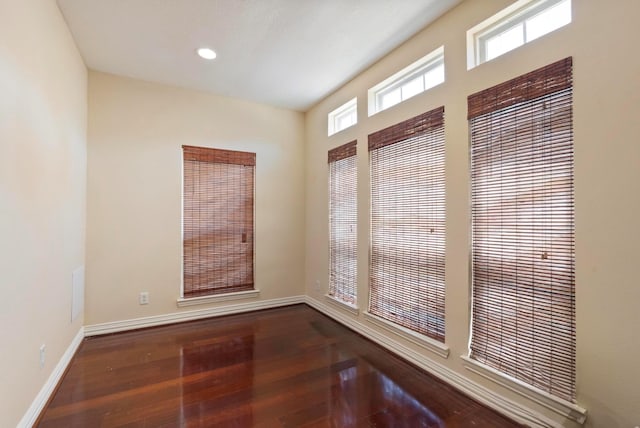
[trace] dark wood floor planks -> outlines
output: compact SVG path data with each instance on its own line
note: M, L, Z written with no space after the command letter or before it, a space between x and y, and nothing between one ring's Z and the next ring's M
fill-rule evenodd
M305 305L295 306L197 321L86 339L80 347L58 389L40 417L39 427L393 427L513 427L520 426L478 403Z

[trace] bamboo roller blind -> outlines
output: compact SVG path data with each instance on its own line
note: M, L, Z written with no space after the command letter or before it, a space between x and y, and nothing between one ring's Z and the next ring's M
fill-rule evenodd
M255 153L243 152L187 146L183 146L184 176L183 214L184 297L193 297L253 289L254 279L253 257L254 245L254 189Z
M572 59L568 58L468 97L471 138L473 316L472 326L471 357L519 380L568 401L575 401L575 273L572 102Z
M370 292L369 312L395 323L443 342L445 337L445 175L444 106L369 135L371 185L371 231Z
M356 140L331 150L328 154L329 172L330 249L329 295L343 302L351 304L356 304L357 276L357 173Z

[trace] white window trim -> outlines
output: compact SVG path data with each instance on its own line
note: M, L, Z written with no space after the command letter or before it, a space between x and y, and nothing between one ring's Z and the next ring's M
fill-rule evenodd
M177 307L185 307L219 302L226 301L239 300L259 297L260 291L259 289L226 293L222 294L210 295L188 298L181 297L177 299Z
M357 315L359 314L359 307L340 300L328 294L325 294L325 299L330 303L337 306L342 309L346 310L351 313Z
M483 41L492 36L502 33L518 23L524 21L540 12L550 8L564 0L519 0L482 22L467 31L467 71L486 62ZM524 39L524 45L529 43Z
M379 104L380 95L391 91L414 79L415 77L428 71L435 66L444 61L444 45L440 47L379 83L368 90L368 116L372 116L377 113L384 110ZM429 88L419 93L427 92Z
M177 306L180 307L192 306L217 302L224 301L238 300L255 297L259 297L260 290L256 289L239 292L234 292L215 295L209 295L191 298L184 298L184 156L182 149L181 152L181 220L181 247L180 270L180 284L179 297L177 300ZM255 266L256 242L255 238L256 222L255 224L256 212L255 194L256 190L256 179L257 175L254 170L254 180L253 184L254 194L253 215L254 221L253 260L254 270ZM255 276L255 269L254 272L254 288L256 283Z
M331 136L339 132L354 126L358 123L357 108L357 97L355 97L348 101L336 109L332 111L328 114L328 136ZM355 114L355 121L350 126L343 128L339 129L336 125L336 120L346 113L351 113L352 110Z
M450 350L450 348L445 344L431 338L399 325L382 318L367 311L363 312L363 313L368 321L382 328L407 340L412 343L430 351L447 360Z
M471 358L465 355L461 356L465 368L510 390L535 402L563 416L582 424L586 421L587 410L578 405L554 396L544 391L525 383Z

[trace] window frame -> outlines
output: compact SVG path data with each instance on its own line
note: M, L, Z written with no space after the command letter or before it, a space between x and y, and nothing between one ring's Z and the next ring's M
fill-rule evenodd
M255 206L256 196L256 153L205 147L182 145L182 175L181 220L181 272L180 293L177 302L178 307L195 305L221 301L234 300L257 297L261 291L256 288L255 277L255 258L256 248L255 235L256 231ZM250 167L252 168L251 193L251 232L243 233L242 239L251 239L251 282L250 286L231 286L230 291L213 292L200 295L190 295L185 290L185 277L186 273L185 264L186 257L185 244L187 218L185 214L187 166L187 161L194 161L204 163L223 164ZM243 288L239 290L231 288Z
M358 244L358 217L357 184L358 180L357 149L357 140L355 140L328 151L328 166L329 170L328 177L329 196L328 200L329 210L329 285L326 297L331 301L339 304L354 313L358 313L358 284L357 277L358 271L357 266ZM341 217L334 225L334 203L343 201L338 201L334 198L335 178L334 173L339 171L333 168L340 163L345 164L345 160L354 163L350 166L353 170L353 177L347 177L341 176L342 180L346 178L347 184L353 185L353 193L348 196L353 199L346 202L354 204L354 208L347 213L355 216L353 234L352 251L355 261L353 272L335 271L334 256L339 255L333 252L340 253L341 245L336 245L334 233L334 227L348 223ZM347 284L334 282L335 276L345 276L349 276ZM352 296L352 302L340 296Z
M526 382L528 372L543 369L544 376L554 379L553 374L564 380L567 368L572 369L573 382L576 378L575 320L575 198L573 156L574 139L573 134L572 61L570 57L468 96L468 114L470 134L470 162L471 239L470 256L472 305L468 354L461 357L466 368L579 423L586 419L586 410L575 403L559 395L557 386L546 390L539 388L541 375L529 375L531 384ZM551 368L540 362L542 357L534 352L531 360L512 360L520 348L532 349L530 345L537 343L541 349L572 349L572 353L563 354L573 362ZM529 308L551 327L534 336L527 328L535 329L526 311L528 298L537 304L538 311ZM561 339L572 338L572 342L560 341L549 336L561 324L571 321L570 334L563 330ZM500 315L500 325L487 308L496 308L495 302L508 308ZM541 144L548 141L548 152L542 155L531 145L537 141ZM541 202L544 206L543 219L526 218L523 214L540 212ZM480 162L474 167L474 137L478 139ZM521 172L510 163L518 159L530 166ZM543 270L563 269L569 265L571 270L562 272L557 278ZM504 143L506 152L491 153L486 150ZM512 329L514 321L522 326L521 342L515 339L519 330ZM570 113L552 119L552 112L568 108ZM515 257L515 261L502 268L502 257ZM528 244L521 250L512 243L522 238ZM487 158L506 164L494 169ZM487 173L479 177L474 185L474 174L485 169ZM543 302L537 300L536 293L550 295ZM499 205L500 211L490 210L489 202ZM532 142L521 150L518 146L523 140ZM505 140L493 138L492 133L506 136ZM521 218L523 229L514 228L513 223L518 224ZM500 230L499 234L489 235L491 228ZM476 257L476 231L480 239ZM482 284L476 289L476 278L481 278ZM565 289L570 286L572 295L568 298ZM479 263L482 275L477 274L475 266ZM534 119L542 127L531 126ZM484 296L480 304L477 300L479 295ZM478 210L478 222L473 218ZM576 394L574 384L570 394ZM531 193L527 200L521 196ZM481 358L474 355L475 348ZM509 128L499 128L502 123ZM501 368L497 369L496 357ZM493 219L493 226L487 221Z
M388 109L405 101L440 85L446 82L446 72L444 54L444 46L441 46L423 57L372 87L368 91L368 115L372 116L375 114ZM440 67L440 65L443 69L443 80L435 85L425 88L423 79L423 89L405 98L404 99L401 94L400 101L384 108L381 101L383 96L403 87L408 83L421 76L424 77L427 73Z
M328 114L328 137L354 126L358 123L357 102L357 97L355 97L348 101L329 113ZM340 119L350 116L352 117L353 121L350 125L344 127L340 127L339 124Z
M537 15L556 6L565 1L569 2L570 10L572 7L572 0L519 0L477 25L467 31L467 56L468 60L467 69L469 70L486 62L488 62L523 46L534 40L552 33L570 24L573 20L573 14L571 9L570 21L566 24L549 31L532 40L527 40L526 22ZM487 59L487 42L494 37L504 33L516 27L523 23L523 43L491 59Z
M370 233L368 278L369 296L368 309L365 313L368 320L413 341L447 359L449 349L445 342L445 302L446 213L445 198L446 192L445 167L444 106L432 110L369 135L370 208ZM414 216L415 194L408 197L398 211L399 205L393 205L399 216L394 231L404 235L392 242L379 238L376 242L376 210L375 205L378 200L385 205L389 202L382 195L395 190L382 181L391 171L384 169L385 173L381 178L376 178L374 165L383 166L380 162L393 164L399 162L397 158L389 158L389 150L403 156L409 155L422 163L423 172L429 171L427 178L440 177L434 188L420 195L420 202L437 200L442 204L422 212L422 222L402 223L409 213ZM424 242L413 235L409 245L402 248L404 257L420 252L429 256L437 255L424 266L417 267L415 262L402 264L402 274L396 272L397 282L385 286L395 289L410 277L415 281L416 275L425 275L435 283L426 283L423 290L403 288L392 297L374 298L375 293L381 295L384 287L377 291L374 279L386 275L385 268L394 263L391 258L398 257L397 251L385 252L384 247L397 245L403 238L407 229L413 228L429 234L435 233L432 238ZM433 310L416 317L416 307L402 314L394 314L388 303L401 297L401 306L414 291L423 297L425 293L431 297L429 301L421 303L420 311L430 305ZM424 151L414 155L411 144L425 145ZM381 184L381 198L375 198L376 180ZM388 217L388 213L379 215L378 223L390 225L390 223L380 219ZM377 241L385 243L380 253L376 252ZM442 198L433 195L433 190L439 196L438 187L442 187ZM440 145L434 153L434 144ZM379 258L380 266L375 265ZM426 279L421 276L420 281Z

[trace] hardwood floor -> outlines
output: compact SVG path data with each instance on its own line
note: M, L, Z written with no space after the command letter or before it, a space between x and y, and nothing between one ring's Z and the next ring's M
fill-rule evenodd
M185 323L86 339L80 347L57 391L40 417L39 427L340 427L514 427L519 425L494 412L305 305L296 305L283 308Z

